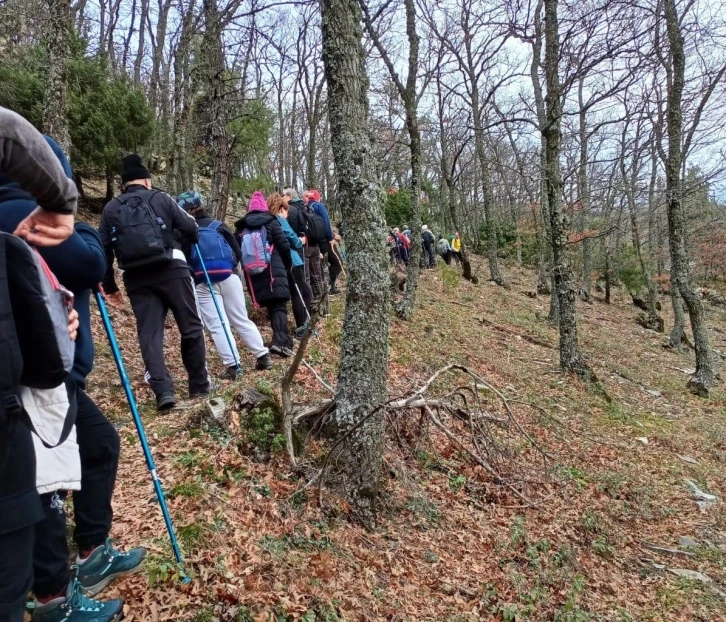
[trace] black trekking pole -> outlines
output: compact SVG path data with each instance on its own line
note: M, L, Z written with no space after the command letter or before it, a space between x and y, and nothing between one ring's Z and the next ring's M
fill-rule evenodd
M170 539L175 558L181 569L184 583L191 582L184 569L183 559L176 536L161 484L146 436L144 428L130 382L126 372L120 350L102 293L98 290L94 290L95 295L105 330L107 334L117 368L126 396L142 447L146 462L151 475L152 481Z

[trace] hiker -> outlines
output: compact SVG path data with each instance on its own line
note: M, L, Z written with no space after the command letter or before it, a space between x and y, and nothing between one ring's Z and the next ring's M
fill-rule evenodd
M402 234L403 234L406 238L410 243L412 237L412 233L410 229L409 225L404 225Z
M304 248L303 253L305 278L312 290L314 298L318 299L322 288L323 279L322 275L321 256L318 239L313 239L319 233L322 239L323 231L317 232L316 222L312 221L306 206L296 190L292 188L286 188L283 192L283 200L288 206L288 221L294 231L303 242Z
M278 192L268 196L268 206L271 214L276 217L290 245L291 250L293 285L294 292L291 290L293 313L296 325L296 336L302 337L309 321L313 306L313 293L304 276L304 261L303 257L304 247L302 241L294 231L288 221L289 215L289 208L282 196Z
M48 326L50 307L42 312L26 305L31 300L37 304L39 290L29 291L39 285L40 271L31 263L24 262L33 252L15 238L3 233L1 296L10 297L1 302L0 342L6 359L1 368L3 399L0 403L0 543L3 553L0 563L0 622L20 622L24 619L25 601L33 583L33 553L36 524L45 519L37 484L49 477L73 482L77 488L81 461L76 444L72 440L73 428L65 429L74 416L73 388L69 373L65 383L58 385L55 379L70 370L71 359L63 358L62 368L55 367L62 345L57 339L65 339L67 345L74 346L68 339L76 339L80 325L78 311L65 308L68 335L53 333L56 327ZM77 190L48 143L30 123L12 111L0 107L0 229L10 231L38 248L57 246L74 235L74 216L77 205ZM53 466L38 464L34 442L37 423L42 423L44 433L55 433L62 427L56 446L66 459ZM64 612L65 620L78 621L75 605L91 602L73 589ZM22 314L13 314L13 303L26 304ZM19 417L23 410L34 425L21 423ZM62 292L49 276L45 273L46 281L54 290ZM46 317L46 325L26 324L41 317ZM123 601L113 601L112 607L120 613ZM53 400L51 408L38 407L49 398ZM43 383L56 389L33 389ZM71 294L64 294L62 301L69 305ZM20 387L20 375L29 387ZM65 405L58 401L59 396L66 400ZM101 622L112 618L98 617ZM56 346L52 352L47 346Z
M124 191L104 207L100 222L99 231L106 255L108 269L102 283L108 300L113 306L122 306L123 299L115 280L113 268L114 255L123 273L124 284L135 316L142 358L149 375L149 383L155 395L159 412L175 406L174 382L166 365L164 351L164 326L167 313L171 310L180 332L182 360L187 371L189 398L196 398L208 395L210 388L207 370L203 326L197 312L190 268L181 249L181 243L189 245L197 243L199 236L196 222L168 194L152 188L150 174L138 155L132 154L123 158L122 182Z
M458 232L455 232L454 236L451 242L452 256L458 266L461 264L461 240Z
M329 295L337 295L341 291L337 288L336 281L342 270L341 259L337 247L342 238L332 230L331 224L327 208L321 201L320 192L314 189L310 189L304 195L304 199L311 210L319 215L325 223L326 237L320 244L321 253L327 257L329 269Z
M409 255L410 243L407 237L401 233L399 228L394 228L394 240L397 246L397 253L398 261L408 265Z
M195 190L180 194L176 201L186 212L195 218L199 231L198 247L204 262L203 269L196 248L190 247L184 249L193 272L202 320L212 336L213 341L226 370L218 377L233 381L241 372L239 353L231 329L234 328L256 360L255 368L260 371L269 370L273 365L269 352L257 327L248 317L243 286L236 269L241 261L241 251L235 237L225 224L213 219L204 209L201 194ZM209 276L219 310L218 314L204 271L205 267ZM229 341L224 331L229 330Z
M451 246L448 240L444 236L440 234L439 239L437 245L437 251L447 265L451 265L451 257L452 251Z
M289 331L287 312L287 303L290 299L290 287L287 275L292 269L292 259L289 243L278 221L270 212L262 192L255 192L250 199L248 213L235 223L236 233L241 240L242 262L250 295L256 307L263 306L267 309L273 332L270 352L285 358L292 356L293 341Z
M422 227L422 246L424 253L424 263L425 267L430 269L436 267L436 257L434 249L435 243L435 238L432 232L428 228L428 226L424 224Z
M79 594L79 590L94 596L116 578L139 570L146 555L146 549L137 548L123 554L112 547L109 537L113 514L111 504L120 451L119 437L114 427L85 392L86 378L93 366L94 352L90 319L90 290L102 280L106 266L104 252L96 230L84 223L76 223L73 235L57 247L41 249L40 253L56 276L74 295L74 307L80 319L71 374L77 407L75 425L77 446L67 442L61 446L50 450L35 440L42 506L45 518L35 529L33 590L36 600L34 619L49 622L80 617L81 607L98 609L98 620L111 620L123 608L120 601L98 602ZM17 223L35 208L35 200L16 184L7 184L0 178L0 230L12 231ZM76 525L73 536L79 552L75 562L78 567L77 581L71 579L68 564L70 556L66 534L66 516L62 508L68 489L74 489L73 502ZM69 451L80 452L80 472L76 479L61 475ZM71 170L65 155L55 142L45 137L70 180ZM4 201L9 189L11 198ZM70 606L71 616L66 618Z

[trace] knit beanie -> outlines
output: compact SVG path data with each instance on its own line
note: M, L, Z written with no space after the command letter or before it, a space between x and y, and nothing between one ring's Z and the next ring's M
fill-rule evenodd
M320 202L321 198L321 196L318 190L314 189L310 189L309 191L308 189L308 195L311 200L316 202Z
M248 212L269 212L269 209L263 193L259 191L253 192L253 194L249 202Z
M197 191L188 191L178 195L177 202L180 207L186 211L190 211L202 207L202 195Z
M148 169L142 164L141 157L136 154L131 154L126 156L122 159L123 169L121 175L122 183L126 184L130 181L141 179L150 179L151 175Z

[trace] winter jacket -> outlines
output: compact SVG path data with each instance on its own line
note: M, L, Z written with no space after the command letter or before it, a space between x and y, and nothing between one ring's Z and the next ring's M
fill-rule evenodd
M451 246L453 251L458 253L461 249L461 242L460 238L454 238L451 243Z
M326 207L323 203L314 201L310 201L308 205L309 208L320 216L321 216L325 223L326 239L329 242L333 240L334 238L330 221L329 215Z
M435 242L435 238L432 232L428 230L422 231L422 242L425 247L433 248Z
M281 216L277 216L277 219L289 243L291 250L291 256L293 268L304 265L304 261L300 254L304 248L301 240L293 230L289 224L287 219Z
M18 198L28 201L24 189L35 198L36 203L52 213L74 214L77 206L77 191L49 144L25 119L10 111L0 108L0 175L5 175L2 180L3 192L0 202L0 214L4 218L15 212L13 201ZM33 524L43 519L43 513L36 487L36 460L31 431L14 419L0 430L0 439L8 449L4 463L0 468L0 534L10 533ZM17 214L11 228L6 222L0 226L5 230L15 230Z
M172 258L152 265L129 269L122 272L127 294L155 283L176 278L189 278L192 274L181 248L197 243L199 235L195 219L186 212L167 194L158 190L149 190L137 183L125 189L124 193L113 199L104 207L99 227L99 232L106 256L107 268L103 283L104 289L109 295L118 291L113 269L114 251L111 235L113 224L119 211L123 208L121 199L128 195L148 195L147 199L156 216L162 219L167 228L173 235L173 246L175 251Z
M244 229L254 229L265 227L268 241L273 247L270 269L258 275L246 275L245 279L252 298L256 305L263 305L273 302L290 299L290 288L287 274L292 268L292 260L289 242L276 218L268 212L249 212L246 216L235 223L236 233L241 234Z
M451 251L451 247L447 239L441 238L437 244L437 250L440 255L444 255Z

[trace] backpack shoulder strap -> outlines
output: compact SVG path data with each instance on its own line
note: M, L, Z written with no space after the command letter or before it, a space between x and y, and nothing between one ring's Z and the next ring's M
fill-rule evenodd
M9 415L20 415L22 411L22 403L20 399L19 387L22 374L23 361L16 331L10 297L8 278L7 251L8 243L12 237L8 234L0 232L0 359L3 363L0 367L0 420L4 419Z
M208 228L214 231L218 231L217 230L222 224L220 221L216 220L212 220L207 227Z

